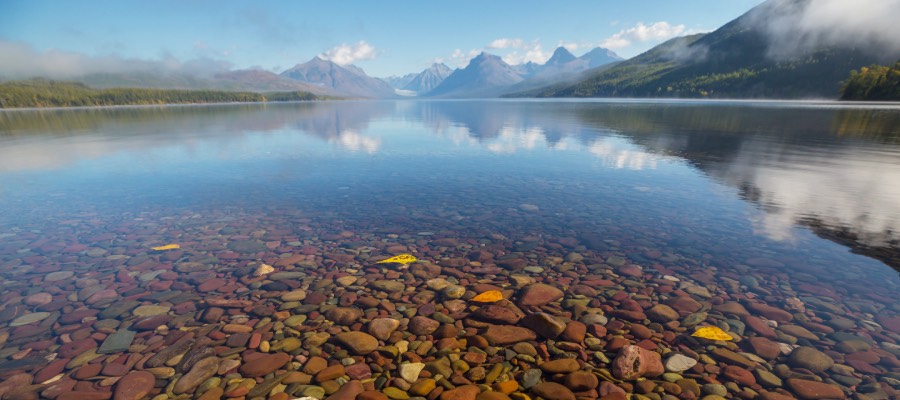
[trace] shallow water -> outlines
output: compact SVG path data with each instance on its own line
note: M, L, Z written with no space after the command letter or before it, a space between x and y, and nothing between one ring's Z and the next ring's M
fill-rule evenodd
M426 276L392 268L381 270L373 261L404 252L445 268L440 276L469 289L465 299L493 284L521 304L523 281L510 275L553 283L564 289L567 299L542 306L564 322L603 313L610 332L566 351L582 359L582 367L614 368L591 353L617 356L616 338L648 345L636 325L650 325L655 350L667 360L672 350L700 358L700 366L681 374L700 383L728 381L729 396L767 391L803 392L787 379L819 380L878 399L891 394L900 378L900 307L896 300L900 262L900 106L783 102L605 101L400 101L93 109L0 112L0 272L2 293L0 374L37 374L74 332L103 344L107 334L128 328L139 319L130 309L113 316L95 316L112 302L128 300L171 307L164 322L172 330L230 323L254 325L278 310L307 315L310 321L294 329L256 328L276 347L284 338L327 329L332 321L307 309L284 310L278 296L292 288L324 293L326 304L353 305L346 297L384 296L404 308L352 306L366 312L363 322L381 314L403 320L421 306L409 296L426 289ZM772 341L821 350L840 366L817 369L786 355L742 365L711 351L715 345L751 355L758 352L748 338L768 335ZM676 323L613 312L638 305L640 312L683 295L701 307L682 306ZM270 311L237 310L216 320L202 320L208 298L256 299ZM399 279L408 282L407 294L385 294L366 285L337 286L329 280L346 274L368 279ZM744 382L722 371L729 365L773 371L784 380L780 385ZM116 384L113 374L75 380L78 366L58 371L79 390L112 390ZM695 326L717 324L736 335L730 344L689 338ZM453 312L438 294L436 311L454 315L462 338L485 332L462 311ZM279 271L303 271L305 276L274 281L245 275L263 262ZM137 334L126 353L139 360L162 334L151 330ZM502 376L519 382L528 365L500 353L487 361L508 366ZM750 329L745 313L788 326L769 333ZM16 318L39 312L49 313L44 319L11 328ZM299 366L318 351L306 347L291 352ZM59 316L85 309L86 319L62 323ZM207 266L203 271L183 272L177 266L188 261ZM149 247L177 242L181 250L155 253ZM90 296L106 288L117 293L88 305ZM211 334L217 356L235 358ZM74 277L46 280L53 271L75 271ZM335 361L342 350L329 344L321 349ZM173 291L173 298L147 298L147 292ZM532 341L538 347L566 341L555 338ZM92 363L130 363L105 355ZM782 313L752 309L751 304L768 304ZM175 378L156 377L159 390ZM565 300L576 300L590 292L581 308ZM424 362L444 355L425 352ZM387 381L376 388L405 386ZM751 310L735 312L735 302ZM635 389L627 378L619 387ZM277 263L299 254L297 262ZM30 298L48 292L53 299ZM540 310L519 305L526 314Z

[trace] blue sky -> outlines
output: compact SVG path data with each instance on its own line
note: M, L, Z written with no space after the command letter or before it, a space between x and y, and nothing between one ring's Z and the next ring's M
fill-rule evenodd
M711 31L749 10L763 0L652 0L636 2L604 1L360 1L109 1L89 0L81 1L1 0L0 5L0 52L59 64L59 68L85 68L85 64L114 65L119 61L132 62L142 61L236 69L255 67L279 72L321 54L340 63L354 63L372 75L381 77L419 71L440 60L454 68L464 66L470 58L482 50L503 56L506 62L545 61L559 44L565 44L577 55L603 44L627 59L669 38L690 33ZM11 60L0 60L0 72Z

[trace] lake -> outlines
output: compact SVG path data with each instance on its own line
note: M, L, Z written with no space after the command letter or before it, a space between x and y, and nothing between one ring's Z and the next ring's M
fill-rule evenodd
M836 398L858 393L871 400L897 397L900 383L900 108L895 104L739 101L416 101L412 100L0 111L0 382L0 395L57 398L219 397L307 397L364 398L469 398L490 389L492 398L523 393L548 399L595 398L631 391L647 398ZM413 254L416 263L377 263L399 254Z

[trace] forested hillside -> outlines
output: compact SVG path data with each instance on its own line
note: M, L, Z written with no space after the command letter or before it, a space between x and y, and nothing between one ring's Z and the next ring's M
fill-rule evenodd
M288 92L266 93L221 91L209 90L177 90L134 88L94 89L79 83L36 79L23 81L0 82L0 108L51 107L135 105L176 104L250 102L285 101L296 101L317 100L317 96L307 92Z
M891 66L874 65L862 68L858 71L851 71L850 78L843 84L841 100L869 100L892 101L900 101L900 60Z

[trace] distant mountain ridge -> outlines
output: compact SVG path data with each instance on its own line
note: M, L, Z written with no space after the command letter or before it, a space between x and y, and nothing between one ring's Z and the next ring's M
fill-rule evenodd
M442 83L445 79L451 75L453 71L449 67L442 63L435 63L427 69L416 75L400 89L413 91L417 93L425 93L430 91Z
M781 17L780 23L791 23L791 9L815 6L816 2L805 0L768 0L713 32L672 39L642 54L608 68L603 68L577 82L518 93L514 96L563 97L701 97L726 98L837 98L842 80L848 79L850 71L867 65L896 60L900 55L884 53L878 50L832 44L806 49L800 48L793 54L780 54L778 58L773 56L772 46L777 44L767 29L766 22Z
M519 82L524 79L517 71L498 56L482 52L470 61L465 68L456 70L440 84L426 95L433 97L461 97L465 98L480 97L493 97L502 93L504 88Z
M439 85L424 95L434 97L495 97L508 93L529 88L539 87L569 79L595 66L620 60L622 59L609 50L601 48L594 49L581 57L575 57L566 47L558 47L544 65L531 62L516 65L509 65L498 56L484 52L472 59L466 68L456 70ZM607 58L599 57L599 53ZM586 55L593 58L584 58Z
M368 98L387 98L396 96L394 90L386 81L368 76L362 69L352 65L342 66L331 61L325 60L317 56L305 63L299 64L281 73L280 76L330 89L338 93L352 96Z

